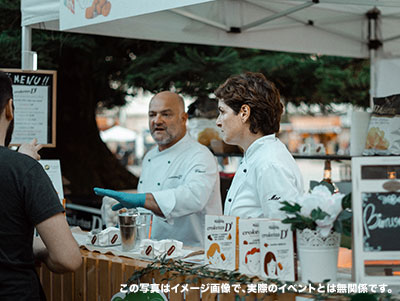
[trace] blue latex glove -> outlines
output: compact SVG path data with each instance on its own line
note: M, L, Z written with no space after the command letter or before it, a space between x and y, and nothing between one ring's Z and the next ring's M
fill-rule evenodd
M108 196L115 199L120 202L120 203L113 206L111 210L115 211L119 210L125 207L127 208L131 208L144 207L146 197L146 193L129 193L119 192L114 190L98 188L96 187L94 191L96 195L104 196Z

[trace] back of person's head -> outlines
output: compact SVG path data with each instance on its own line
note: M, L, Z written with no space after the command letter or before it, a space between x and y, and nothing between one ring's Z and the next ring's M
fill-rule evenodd
M260 133L264 135L274 134L279 132L281 115L283 111L283 106L280 100L280 93L273 83L267 80L264 75L260 73L247 72L243 74L232 76L216 89L215 94L221 100L237 114L243 105L248 105L251 110L249 119L250 131L255 134Z
M2 113L9 100L13 98L12 83L10 77L5 73L1 71L0 72L0 114Z

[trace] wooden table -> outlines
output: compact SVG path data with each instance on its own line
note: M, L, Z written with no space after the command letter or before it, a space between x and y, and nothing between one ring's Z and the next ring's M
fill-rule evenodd
M38 267L38 273L48 301L94 301L111 300L111 297L120 290L121 284L126 282L136 269L142 269L148 265L148 261L141 260L102 254L85 250L81 250L83 258L83 265L75 272L61 275L50 272L44 264ZM169 292L169 300L173 301L177 301L217 300L217 294L212 294L208 291L200 296L200 290L189 290L185 297L182 293ZM257 295L252 294L241 300L250 300L254 301L256 299L270 301L274 300L287 301L295 301L295 294L285 294L264 296L264 294ZM142 283L167 283L164 279L166 275L161 275L156 271L152 273L144 275L141 279ZM224 283L221 281L217 281L213 279L202 279L195 283L190 285L198 287L202 284L219 283ZM220 294L219 300L223 301L228 300L235 300L235 293L227 294ZM179 277L168 283L172 286L181 283L185 283L185 279L193 276L187 277Z
M83 262L80 268L73 273L68 273L60 275L52 272L43 264L38 268L38 273L48 301L68 301L105 300L109 301L113 295L119 291L121 287L121 283L125 283L136 269L140 269L147 266L148 262L145 261L102 254L85 250L81 250Z

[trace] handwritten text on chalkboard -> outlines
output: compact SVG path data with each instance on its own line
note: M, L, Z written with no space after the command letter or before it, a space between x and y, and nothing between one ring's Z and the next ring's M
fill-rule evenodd
M400 250L400 241L398 237L400 229L400 193L382 193L362 193L363 211L362 218L363 216L364 240L364 251L396 251Z
M34 138L38 139L38 143L51 147L55 147L55 129L56 81L56 71L44 70L33 71L14 69L6 69L5 71L11 78L13 85L13 97L15 109L14 114L15 125L11 143L16 145L29 142Z
M45 86L51 84L52 76L46 75L35 75L17 74L13 74L12 77L14 86L15 85L26 85Z

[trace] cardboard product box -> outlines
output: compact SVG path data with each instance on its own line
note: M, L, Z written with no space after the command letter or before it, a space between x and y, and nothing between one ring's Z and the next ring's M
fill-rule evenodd
M259 222L267 219L255 219L240 219L239 222L239 272L247 275L254 276L260 276L260 243L259 226Z
M268 278L273 279L278 279L288 281L295 281L294 249L293 240L293 233L290 228L290 225L281 223L281 220L265 220L260 222L259 226L260 240L260 256L261 278L266 279Z
M227 270L232 271L238 269L238 225L239 217L227 216L206 215L205 220L205 263L210 265L208 267Z

